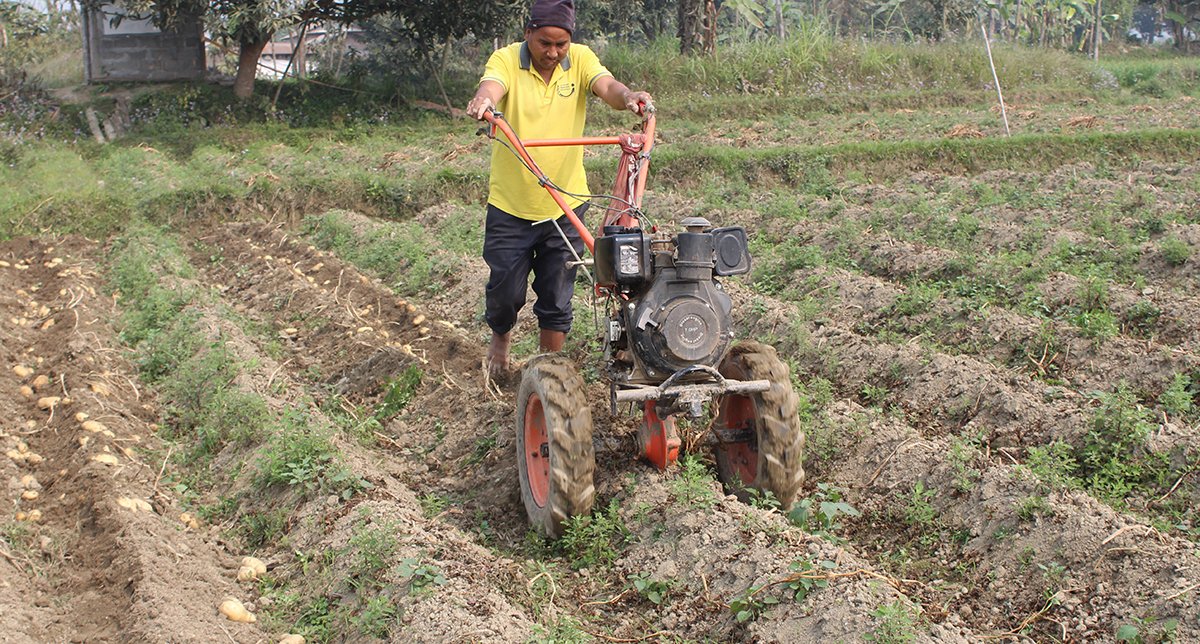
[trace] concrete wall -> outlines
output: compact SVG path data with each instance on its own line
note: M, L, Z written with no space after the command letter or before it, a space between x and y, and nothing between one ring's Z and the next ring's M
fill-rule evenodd
M205 58L202 28L199 20L188 20L175 31L160 32L149 20L126 16L116 27L110 22L117 9L109 4L98 10L84 9L84 30L85 77L88 83L112 81L164 81L198 79L205 75Z

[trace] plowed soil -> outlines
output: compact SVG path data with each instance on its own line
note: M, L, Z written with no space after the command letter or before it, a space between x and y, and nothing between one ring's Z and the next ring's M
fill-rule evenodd
M720 214L766 237L790 237L830 255L846 252L853 262L796 266L770 295L731 279L739 335L776 345L804 394L809 443L803 499L853 509L796 525L769 504L747 504L689 466L659 472L635 458L636 417L609 411L608 390L581 339L566 352L583 372L595 427L597 514L624 527L607 561L579 564L530 534L517 484L514 441L516 380L491 381L480 368L487 336L477 318L486 269L478 258L461 258L433 296L402 298L385 282L307 240L297 222L208 221L180 234L204 302L192 303L201 334L224 347L245 367L230 385L262 397L273 412L301 406L316 420L336 405L359 410L379 405L393 376L413 366L423 375L412 401L366 437L334 436L351 472L370 484L348 496L292 489L255 493L248 473L261 455L237 444L223 447L207 467L209 488L185 490L171 463L178 444L157 436L169 412L139 376L117 323L127 304L102 278L112 245L79 237L22 239L0 243L0 447L6 509L0 525L0 639L7 641L273 641L305 624L284 606L290 588L323 605L349 607L342 639L445 642L602 641L826 642L835 641L1113 641L1133 628L1142 641L1200 640L1195 417L1151 406L1181 373L1200 379L1196 262L1195 167L1184 164L1113 178L1081 167L1041 178L1004 176L991 179L1049 192L1070 174L1079 194L1103 195L1174 176L1156 208L1174 218L1166 229L1193 252L1185 262L1165 262L1149 240L1131 264L1143 281L1107 281L1107 305L1119 317L1149 301L1159 313L1143 327L1127 323L1100 340L1061 317L1040 317L1016 306L976 307L967 295L942 295L901 311L925 282L970 273L973 259L1017 248L1030 221L1051 221L1053 231L1033 253L1088 240L1085 208L981 208L970 246L902 236L922 221L871 219L871 204L913 198L917 192L968 190L969 178L912 175L907 186L848 186L834 203L813 204L806 219L785 221L735 208ZM1083 484L1050 481L1038 450L1092 441L1104 399L1120 382L1138 392L1154 422L1142 452L1167 463L1177 478L1107 503ZM1051 271L1034 293L1049 311L1073 311L1087 282L1064 269ZM283 513L278 539L252 545L234 526L252 513ZM197 521L191 509L237 493L252 502L232 515ZM361 580L365 535L392 543L369 584ZM267 561L269 582L238 582L239 561L248 554ZM256 623L229 622L216 607L232 597L263 617ZM357 621L379 596L389 608L382 631L365 631ZM699 428L687 426L684 438L697 463L711 462ZM446 204L417 215L431 231L457 207ZM344 212L344 222L369 236L382 222ZM632 578L660 582L659 602L630 584ZM427 564L428 586L417 587L412 562ZM851 245L838 231L847 222L863 223ZM531 337L534 322L525 317L515 333ZM580 323L571 342L592 331Z

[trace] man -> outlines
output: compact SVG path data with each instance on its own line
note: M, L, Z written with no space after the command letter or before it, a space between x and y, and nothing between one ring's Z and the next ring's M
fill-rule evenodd
M551 223L533 224L554 217L579 254L584 248L576 230L537 180L510 151L497 144L493 148L483 256L491 271L486 290L486 320L493 333L487 356L489 373L497 377L510 369L509 353L512 329L525 302L529 272L534 272L533 289L537 298L534 308L540 327L539 345L542 352L560 351L573 319L571 302L576 269L566 267L574 255ZM518 136L529 139L576 138L583 134L588 93L594 94L616 110L627 109L637 114L652 104L648 92L634 92L615 79L590 48L570 41L575 24L574 0L534 0L523 40L492 53L473 99L467 104L467 113L480 121L489 109L501 111ZM589 204L577 195L588 195L581 146L536 148L529 151L543 172L566 193L565 200L581 218Z

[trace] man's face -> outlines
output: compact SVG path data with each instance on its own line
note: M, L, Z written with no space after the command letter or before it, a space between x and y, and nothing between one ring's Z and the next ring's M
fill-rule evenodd
M554 26L546 26L534 30L526 28L525 35L534 68L540 73L552 73L554 67L559 64L566 57L571 41L571 34L564 29Z

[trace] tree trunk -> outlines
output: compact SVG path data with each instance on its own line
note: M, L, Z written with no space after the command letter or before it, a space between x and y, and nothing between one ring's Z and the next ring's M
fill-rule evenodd
M704 7L704 17L703 28L704 32L703 45L703 49L704 53L711 55L715 54L716 48L717 26L717 9L713 0L706 0Z
M239 56L238 67L234 85L234 95L240 99L248 99L253 95L254 83L256 77L258 61L264 48L271 38L266 37L256 42L240 42L239 47Z
M775 15L777 23L777 31L779 39L782 40L786 39L786 33L783 12L783 0L775 0Z
M1095 62L1099 60L1100 49L1102 38L1102 15L1101 0L1096 0L1094 7L1093 42L1092 43L1093 46L1092 57Z
M703 19L705 0L679 0L677 7L678 25L678 35L680 39L680 53L684 55L694 55L702 52L703 42Z

